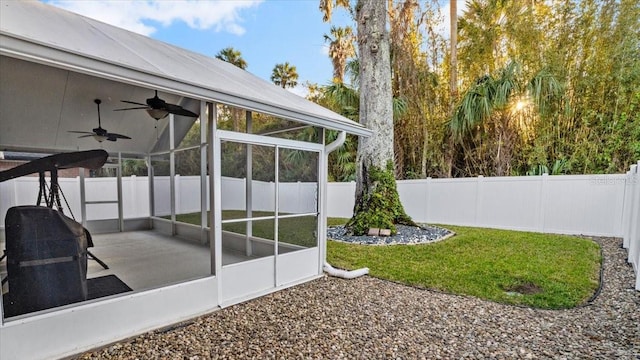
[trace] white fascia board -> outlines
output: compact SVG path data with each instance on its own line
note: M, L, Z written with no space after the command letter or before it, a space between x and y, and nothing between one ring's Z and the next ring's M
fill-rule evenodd
M320 152L325 148L322 144L313 143L280 138L269 137L253 134L249 134L223 130L217 130L216 135L219 139L224 140L243 142L247 142L255 145L272 146L279 146L287 148L294 148L309 151Z
M106 62L96 59L28 41L6 34L0 34L0 55L12 57L102 78L133 85L161 90L191 98L225 104L241 108L329 129L342 131L359 136L369 137L373 132L359 124L315 116L307 113L291 110L281 107L212 90L178 80Z

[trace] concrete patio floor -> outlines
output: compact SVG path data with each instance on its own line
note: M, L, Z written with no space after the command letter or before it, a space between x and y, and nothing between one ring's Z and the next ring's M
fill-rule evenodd
M117 276L134 290L148 289L211 275L211 256L208 245L204 245L151 231L134 231L128 232L92 235L94 246L88 250L110 267L105 270L97 261L89 260L88 265L87 278L93 278L113 274ZM227 262L235 262L244 260L239 254L224 254L223 259Z
M110 269L105 269L96 261L88 259L87 278L94 278L114 274L135 291L151 289L175 283L186 281L211 275L211 254L209 246L183 239L162 234L152 231L137 231L92 235L94 247L88 248L90 252L106 264ZM240 252L223 249L222 259L223 265L235 263L251 259ZM6 259L0 262L0 278L7 277ZM5 243L0 240L0 249L5 249ZM8 291L6 283L2 292Z

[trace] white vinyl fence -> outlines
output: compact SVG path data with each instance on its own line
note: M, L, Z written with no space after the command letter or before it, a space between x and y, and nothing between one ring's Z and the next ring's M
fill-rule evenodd
M539 176L454 178L398 181L398 191L406 212L417 222L507 229L551 233L623 237L623 208L626 187L626 175L613 175L593 176L589 175L555 176ZM328 216L347 217L352 216L355 183L330 184L328 197L329 209Z
M87 220L113 219L118 217L117 196L117 178L85 178L85 196L87 203ZM317 183L279 183L279 211L285 213L312 213L317 211ZM39 185L38 177L24 177L0 183L0 225L4 225L5 213L10 207L20 205L35 205L37 200ZM148 177L122 177L123 218L136 218L150 216ZM197 212L201 209L200 176L177 176L175 178L175 195L176 213L180 214ZM222 177L222 209L227 210L242 210L246 208L245 199L245 179L228 178ZM80 178L59 178L60 187L69 205L63 204L66 214L70 215L69 208L77 221L82 221L80 199ZM275 182L252 181L252 209L258 211L272 211L274 207ZM168 176L155 176L154 181L154 198L155 216L170 215L170 181Z
M627 182L629 186L627 186L625 196L623 227L623 247L628 249L628 261L633 264L636 275L636 290L640 290L640 160L638 163L631 166L627 174Z
M640 161L627 174L507 177L486 177L455 179L398 180L398 191L406 211L416 222L496 228L549 233L621 237L637 276L640 271ZM292 213L314 212L317 208L317 183L280 183L280 211ZM38 192L38 178L27 177L0 183L0 219L4 219L7 209L14 205L35 204ZM149 190L148 177L123 177L123 209L125 218L149 217ZM327 215L331 217L350 217L353 211L355 183L329 183L328 188ZM176 213L200 212L200 177L176 176ZM226 210L245 209L245 179L222 178L222 207ZM116 178L86 178L86 201L114 201L117 197ZM254 210L273 210L274 183L254 181L252 201ZM155 202L156 216L170 214L169 177L156 177L154 186L156 193ZM79 178L60 178L59 183L76 218L80 221ZM87 220L117 218L117 204L87 204ZM635 286L640 290L640 275Z
M112 203L87 204L87 220L113 219L118 217L117 195L117 183L116 178L85 178L85 201L90 202L114 202ZM35 205L38 197L39 183L38 177L24 177L0 183L0 224L3 225L7 210L12 206L25 205ZM148 217L150 213L149 208L149 186L147 177L140 177L132 176L123 178L123 210L125 218ZM72 216L78 221L82 221L80 198L80 177L74 178L59 178L58 182L64 196L62 200L65 214Z
M549 233L599 236L622 237L624 246L629 252L628 261L633 264L636 275L636 289L640 291L640 161L625 174L605 175L588 175L505 177L412 180L398 181L398 191L405 210L416 222L494 228ZM354 203L355 183L329 184L328 199L328 216L339 217L351 217Z

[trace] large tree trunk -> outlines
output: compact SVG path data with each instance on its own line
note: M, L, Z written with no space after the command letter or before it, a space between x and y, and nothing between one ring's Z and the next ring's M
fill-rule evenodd
M361 123L373 131L372 138L359 138L357 157L356 184L356 197L353 217L347 225L356 234L361 234L370 228L388 228L395 232L394 223L413 223L406 215L398 198L393 170L394 152L393 112L391 80L389 36L386 27L387 10L385 1L375 0L359 0L356 6L357 36L360 66L360 109L359 118Z
M361 124L373 130L374 134L369 138L360 137L357 158L358 164L374 165L380 168L386 168L387 162L393 160L393 151L394 147L393 138L393 113L390 60L389 35L386 28L386 2L378 0L359 0L356 8L357 32L357 38L359 50L360 72L360 109L359 116ZM362 169L360 165L357 174L358 184L360 185L362 177Z

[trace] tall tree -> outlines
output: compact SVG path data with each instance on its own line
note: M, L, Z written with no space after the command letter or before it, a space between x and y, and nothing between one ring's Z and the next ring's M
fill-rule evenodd
M325 34L324 36L325 42L329 42L329 56L331 59L333 67L333 76L335 82L343 82L348 59L356 55L354 43L355 38L351 27L338 27L332 26L330 30L330 35Z
M387 3L379 0L358 0L355 9L357 28L360 96L359 107L359 122L373 131L373 135L369 138L362 137L358 139L356 178L356 189L354 214L346 226L356 235L365 234L371 228L385 228L397 233L396 224L413 224L412 220L405 213L397 192L394 174L393 119L393 102L392 97L389 34L387 28ZM327 12L321 7L325 15L325 19L330 19L331 12Z
M418 159L423 141L425 117L421 104L427 104L430 91L425 91L423 80L428 77L427 73L426 58L421 50L422 36L419 29L419 23L422 16L420 12L420 6L417 0L408 0L394 5L392 1L388 2L392 83L392 89L393 97L404 101L407 106L405 111L400 114L394 114L394 148L396 176L400 178L419 172L420 161Z
M293 87L297 86L298 75L296 67L291 65L287 62L281 64L276 64L272 72L271 81L275 84L281 86L282 88Z
M453 109L455 102L457 98L457 66L457 0L450 0L450 81L451 103L451 108Z
M237 50L232 47L228 47L221 50L217 53L215 57L219 59L232 64L242 69L246 69L248 65L246 61L243 58L240 51Z
M358 121L360 104L360 95L358 89L339 82L335 82L322 88L322 92L315 99L316 102L354 121ZM355 177L357 145L357 138L348 134L345 144L330 155L329 160L329 171L330 179L337 181L354 181ZM406 110L406 104L402 99L393 98L393 106L394 118L401 116ZM349 72L358 71L357 60L350 62ZM330 132L325 141L333 141L336 137L337 133ZM351 74L352 80L352 84L358 84L358 74Z
M453 46L455 41L454 7L460 8L458 2L451 3L451 42L446 42L436 30L443 24L434 2L414 0L378 0L388 6L393 97L404 100L406 111L400 115L394 114L394 164L397 178L490 175L532 173L531 169L552 168L554 164L565 164L564 171L571 173L621 172L640 157L640 31L640 8L637 0L524 1L506 0L465 0L467 10L458 17L457 47ZM507 105L492 104L492 114L458 134L449 126L444 126L461 103L480 105L485 99L491 104L496 98L488 99L482 91L489 91L510 73L504 72L511 60L520 64L516 83L504 82L502 89L514 88ZM528 85L526 80L537 78L539 86L549 75L564 85L559 101L549 102L543 109L527 102L536 98L535 91L547 90ZM335 112L354 115L355 106L336 104ZM320 3L335 12L338 1L325 0ZM356 57L346 64L360 65ZM457 85L459 96L452 90L452 85ZM358 92L358 85L352 82L353 89ZM457 82L452 79L457 69Z
M458 97L458 80L457 76L458 60L457 61L458 32L457 0L450 0L450 62L449 66L450 76L449 82L450 84L449 117L453 114ZM455 147L453 141L453 137L449 136L448 139L446 153L447 160L446 171L447 177L451 177L452 173L453 162Z
M223 49L218 52L215 57L219 59L229 63L244 70L248 65L242 56L241 52L237 50L232 47L228 47ZM239 131L240 124L241 118L245 112L241 109L232 107L225 106L225 109L229 115L232 119L233 123L233 131Z

